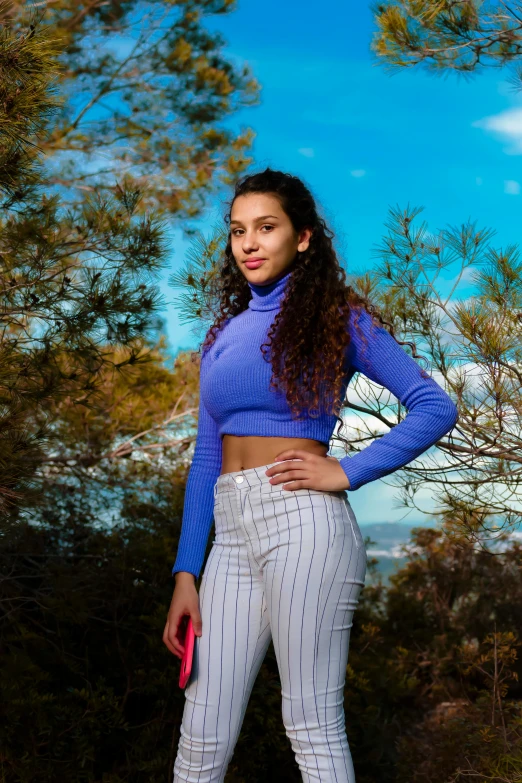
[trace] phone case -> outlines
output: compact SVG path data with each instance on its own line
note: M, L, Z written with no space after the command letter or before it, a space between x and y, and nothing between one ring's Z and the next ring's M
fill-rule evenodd
M184 652L181 661L181 666L179 682L179 686L183 688L186 686L191 672L194 648L195 635L191 616L186 624L186 630L182 641L184 648Z

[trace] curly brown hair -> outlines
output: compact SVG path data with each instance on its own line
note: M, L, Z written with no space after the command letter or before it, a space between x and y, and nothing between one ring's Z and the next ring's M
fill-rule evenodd
M286 287L284 298L267 335L269 341L262 344L261 349L266 361L266 353L270 350L272 369L270 387L284 390L293 419L305 412L310 417L319 416L321 403L326 403L324 410L335 415L342 430L343 422L339 414L345 402L340 393L346 371L345 358L351 335L347 327L351 307L363 308L382 325L386 325L394 338L393 325L384 320L377 307L347 284L345 270L341 267L332 243L334 235L318 212L315 200L310 190L298 176L267 168L261 172L244 176L237 182L224 219L229 226L232 207L236 197L254 193L275 196L297 232L309 227L312 232L308 249L297 253L293 263L293 272ZM201 347L202 353L213 344L224 322L245 310L251 297L251 290L232 253L229 233L218 280L217 296L220 311L209 330ZM367 346L366 338L357 325L360 313L353 322ZM412 348L415 357L415 343L408 343Z

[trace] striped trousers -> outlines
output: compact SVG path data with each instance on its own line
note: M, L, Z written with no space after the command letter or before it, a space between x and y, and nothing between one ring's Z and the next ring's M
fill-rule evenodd
M210 783L224 780L244 718L252 687L272 638L282 687L282 720L304 782L354 783L355 777L345 728L344 689L351 626L366 572L366 554L362 536L345 491L283 490L281 484L271 485L265 472L272 464L218 476L214 489L215 536L202 576L199 594L203 636L196 637L192 672L185 690L185 701L173 782Z

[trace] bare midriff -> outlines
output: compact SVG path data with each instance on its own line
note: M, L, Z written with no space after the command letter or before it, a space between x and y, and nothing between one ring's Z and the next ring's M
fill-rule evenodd
M293 438L257 436L239 436L224 434L222 441L222 461L221 474L254 468L273 463L279 454L290 449L301 449L320 456L326 456L329 446L319 441L303 438Z

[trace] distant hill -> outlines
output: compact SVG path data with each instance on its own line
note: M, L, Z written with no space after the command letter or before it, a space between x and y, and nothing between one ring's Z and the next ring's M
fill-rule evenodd
M365 548L369 557L378 558L378 571L382 576L384 584L388 581L388 577L402 566L406 556L400 552L400 546L409 542L412 528L421 524L391 523L360 523L360 529L364 539L368 537L375 543ZM372 581L368 571L366 577L366 585Z
M434 527L436 523L411 523L407 524L389 522L391 523L360 523L360 527L364 540L368 537L374 542L371 546L367 546L366 550L369 557L378 559L377 569L382 576L384 585L388 582L388 577L397 570L401 568L405 560L405 556L400 550L401 545L409 542L412 528L426 526ZM496 545L499 551L511 545L511 540L517 540L522 543L522 525L519 528L510 532L507 542ZM364 582L368 584L372 581L368 571Z

